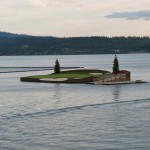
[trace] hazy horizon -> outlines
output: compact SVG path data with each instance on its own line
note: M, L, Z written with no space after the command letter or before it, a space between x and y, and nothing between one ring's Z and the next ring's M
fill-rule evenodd
M23 35L28 36L33 36L37 37L35 36L43 37L47 37L62 38L77 38L75 37L80 38L88 37L86 38L90 37L88 38L93 37L105 37L109 38L122 37L128 38L129 37L142 37L140 38L144 37L142 38L146 37L150 38L150 36L146 36L146 35L141 36L131 35L133 36L128 35L122 36L124 35L117 36L113 35L115 36L100 35L91 35L83 36L85 35L79 36L60 36L46 35L35 35L23 33L16 33L5 31L0 31L1 33L5 33L8 34L6 33L11 34Z

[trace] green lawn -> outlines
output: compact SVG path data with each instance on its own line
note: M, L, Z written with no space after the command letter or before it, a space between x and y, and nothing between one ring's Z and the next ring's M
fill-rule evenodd
M30 78L34 78L38 79L45 78L66 78L70 79L77 78L83 78L93 76L89 74L51 74L49 75L44 75L32 76L28 77Z
M103 74L108 73L107 71L99 70L94 71L88 70L81 70L75 71L69 70L71 71L64 71L59 74L56 74L52 73L54 74L42 75L29 76L26 78L31 78L32 80L32 78L36 79L49 78L56 78L54 79L59 78L66 78L71 79L80 78L95 77L99 76Z

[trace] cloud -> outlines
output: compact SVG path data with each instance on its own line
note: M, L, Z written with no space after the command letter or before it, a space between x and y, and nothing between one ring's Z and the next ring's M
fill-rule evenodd
M6 0L4 1L0 1L0 7L3 8L13 10L17 10L15 11L19 10L36 8L45 7L47 5L46 1L36 0Z
M107 18L113 18L111 19L116 18L124 18L128 20L135 20L139 19L150 20L150 10L145 10L147 11L144 10L142 11L128 12L115 12L110 15L104 16Z
M87 1L79 0L0 0L0 11L1 9L0 18L0 29L4 31L32 34L38 35L48 34L59 36L69 36L102 35L132 35L130 34L139 35L145 35L150 34L149 27L149 21L143 21L139 20L138 23L134 21L127 21L124 19L141 19L150 20L150 11L136 11L139 10L149 10L150 2L149 0L136 0L136 4L134 1L128 0L85 0ZM123 20L119 19L118 20L110 19L105 18L124 18ZM115 11L117 13L111 13ZM123 12L125 10L128 12ZM104 15L109 14L106 16Z

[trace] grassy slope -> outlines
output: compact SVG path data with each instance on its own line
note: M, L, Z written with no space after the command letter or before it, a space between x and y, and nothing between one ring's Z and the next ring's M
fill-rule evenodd
M54 79L59 78L66 78L70 79L77 78L83 78L92 76L93 75L79 74L71 74L67 73L69 74L54 74L46 75L32 76L28 77L30 78L34 78L38 79L45 78L56 78Z
M60 74L56 74L52 73L54 74L44 75L30 76L26 78L34 79L49 78L66 78L71 79L80 78L95 77L109 72L102 70L71 70L69 71L62 71ZM91 73L96 73L96 75L95 75Z

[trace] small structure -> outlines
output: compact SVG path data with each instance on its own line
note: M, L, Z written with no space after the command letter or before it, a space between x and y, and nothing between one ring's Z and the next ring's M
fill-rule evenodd
M112 74L114 73L110 74L108 74L101 76L103 77L96 78L93 82L93 84L107 85L111 85L126 84L135 84L144 83L148 83L146 82L141 80L131 81L131 75L130 71L125 70L121 70L117 73L119 74Z
M125 70L121 70L117 73L119 74L112 75L116 77L114 78L113 78L111 82L116 82L127 81L131 81L131 75L130 71Z
M110 82L108 83L113 82L120 82L131 81L131 75L130 71L125 70L121 70L117 73L119 74L112 74L114 73L110 74L106 74L100 77L95 79L95 82L98 83L105 83L103 82L107 83Z

